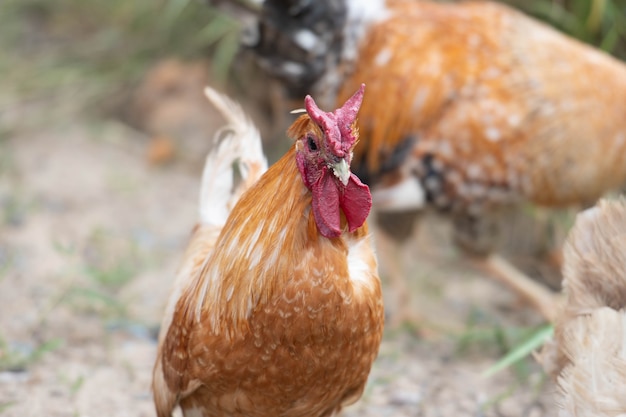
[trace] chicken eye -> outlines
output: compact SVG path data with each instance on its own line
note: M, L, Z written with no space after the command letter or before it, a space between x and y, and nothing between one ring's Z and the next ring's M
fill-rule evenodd
M314 152L318 150L318 147L312 135L307 135L307 144L310 151Z

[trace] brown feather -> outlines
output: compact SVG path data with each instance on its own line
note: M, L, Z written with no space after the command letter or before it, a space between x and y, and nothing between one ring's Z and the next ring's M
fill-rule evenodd
M376 262L366 224L352 233L344 232L340 238L328 239L320 235L311 211L311 194L303 183L295 162L296 144L276 163L240 197L216 240L207 239L206 246L196 230L182 270L187 277L161 345L155 372L155 395L159 417L168 415L177 402L186 414L194 410L205 416L328 416L360 397L382 337L383 317L382 297ZM309 129L319 129L305 115L296 121L289 133L302 138ZM347 231L345 218L341 225Z

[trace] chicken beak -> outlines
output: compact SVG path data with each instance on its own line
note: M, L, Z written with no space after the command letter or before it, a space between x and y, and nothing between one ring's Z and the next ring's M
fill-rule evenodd
M348 184L348 181L350 177L350 170L346 160L343 158L333 165L333 171L335 176L341 181L344 186Z

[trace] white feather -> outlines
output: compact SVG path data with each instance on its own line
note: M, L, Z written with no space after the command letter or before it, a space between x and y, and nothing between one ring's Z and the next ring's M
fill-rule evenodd
M379 211L389 212L424 208L425 202L425 191L420 182L415 176L410 176L402 181L392 186L388 186L379 188L372 188L371 192L373 204Z
M343 58L351 61L355 59L358 49L360 43L370 25L385 19L389 18L389 12L386 7L386 0L370 0L366 1L358 0L347 0L348 19L344 29L344 41Z
M243 192L267 170L267 161L263 152L261 138L259 132L253 123L244 112L240 105L225 95L219 93L210 87L206 87L204 91L205 95L227 121L227 125L220 129L215 135L218 144L207 156L202 177L199 210L201 223L220 227L224 224L231 210ZM234 164L238 164L242 179L241 184L235 188L234 181Z

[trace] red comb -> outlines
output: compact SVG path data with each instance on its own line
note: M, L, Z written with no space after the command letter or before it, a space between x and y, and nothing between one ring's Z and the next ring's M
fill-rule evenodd
M361 84L359 90L345 102L343 106L332 112L324 112L318 107L312 97L308 95L305 98L305 107L309 117L319 125L323 130L326 136L326 142L333 154L339 157L344 157L350 150L357 139L352 132L351 126L355 121L363 99L365 84Z

